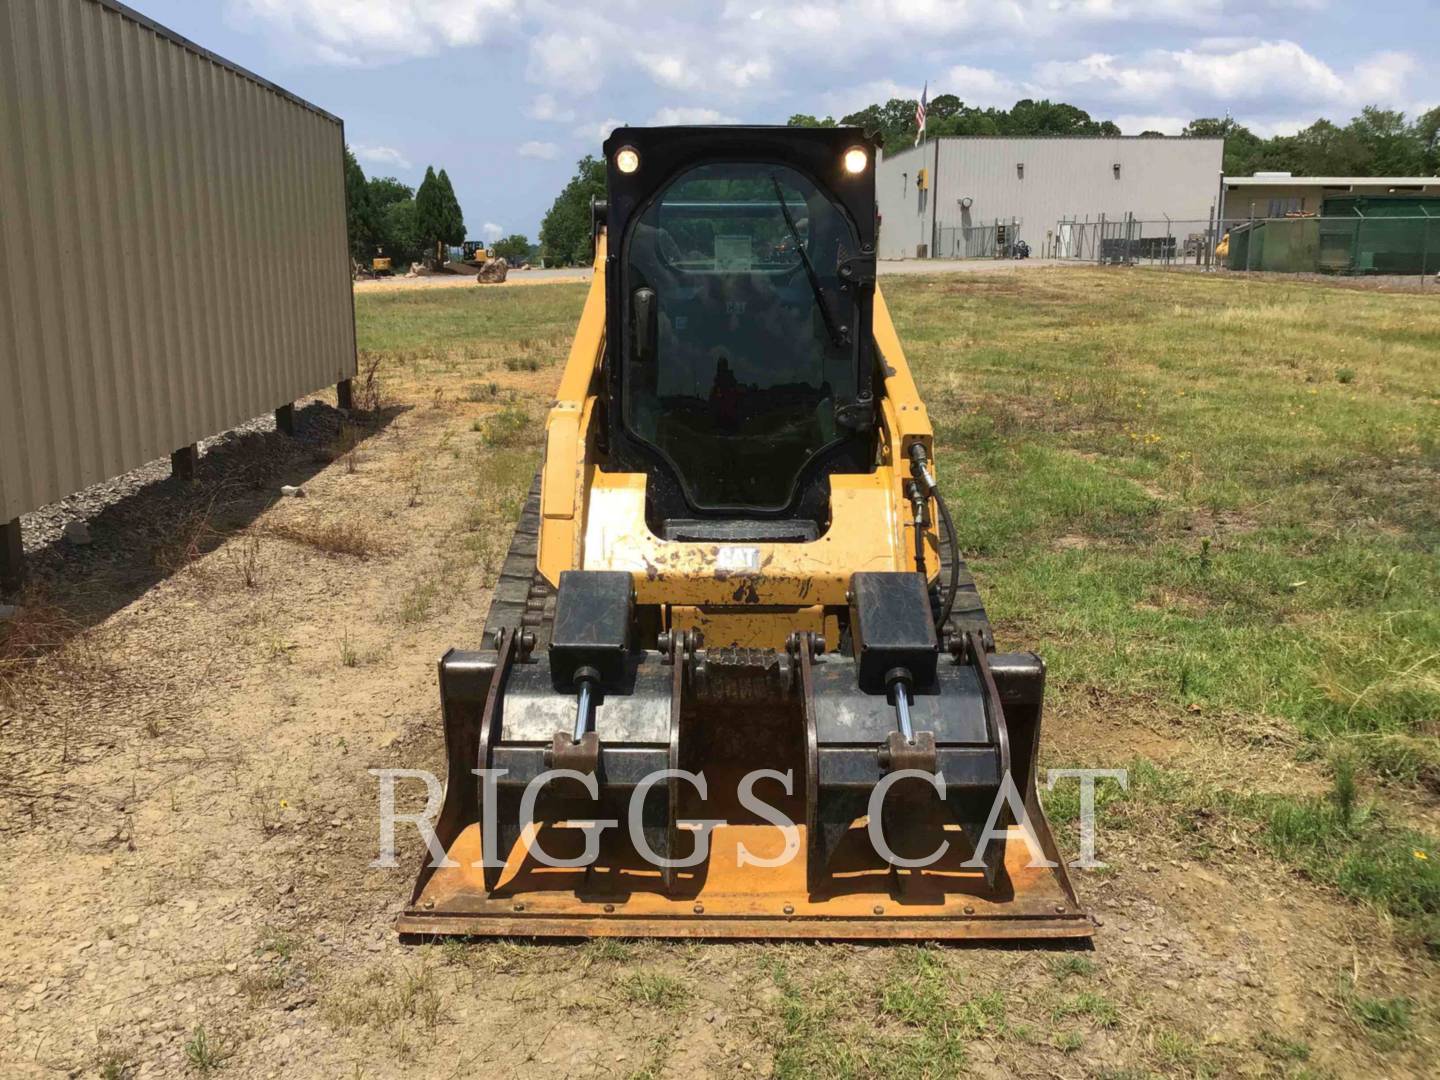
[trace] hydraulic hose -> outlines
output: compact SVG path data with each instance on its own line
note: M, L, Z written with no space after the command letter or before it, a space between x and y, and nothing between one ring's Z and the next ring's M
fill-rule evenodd
M942 608L937 620L937 631L942 633L952 613L959 586L960 564L958 536L950 513L929 466L928 456L923 444L916 442L911 445L910 450L913 477L920 484L927 494L934 497L950 546L949 579Z
M938 628L942 633L952 613L958 590L960 571L960 562L958 538L952 518L942 495L937 486L933 492L950 545L949 580L946 596L938 621Z

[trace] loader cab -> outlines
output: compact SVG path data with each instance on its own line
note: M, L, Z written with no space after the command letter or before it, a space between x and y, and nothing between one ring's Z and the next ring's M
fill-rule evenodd
M875 428L871 326L875 265L874 145L858 129L716 128L619 128L605 144L608 173L607 238L607 428L612 468L648 474L646 519L657 536L673 540L739 539L804 542L815 539L828 526L829 475L873 470Z

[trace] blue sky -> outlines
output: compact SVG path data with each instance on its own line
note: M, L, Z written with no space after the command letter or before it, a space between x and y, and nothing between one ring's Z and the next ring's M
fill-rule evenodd
M536 239L540 217L584 153L594 152L615 123L782 122L793 112L841 114L890 96L917 96L923 82L972 104L1008 106L1023 96L1068 100L1134 134L1149 128L1175 133L1192 116L1232 114L1262 134L1295 130L1322 115L1342 122L1370 102L1415 113L1440 103L1434 53L1440 41L1440 6L1432 0L803 0L596 0L127 0L156 20L341 116L368 175L394 175L414 185L430 162L449 169L472 236L519 232Z

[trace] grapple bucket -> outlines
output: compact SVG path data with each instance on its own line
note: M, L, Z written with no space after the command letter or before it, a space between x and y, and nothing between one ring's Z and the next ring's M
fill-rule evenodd
M694 632L662 633L656 649L636 648L626 574L567 573L562 580L548 649L519 627L499 631L492 651L447 654L439 667L450 777L436 831L447 858L438 866L428 854L398 928L403 935L605 936L926 939L1078 938L1091 936L1092 923L1077 901L1036 794L1035 766L1044 684L1044 665L1031 653L992 655L984 635L966 634L941 651L930 627L906 624L908 574L856 574L848 653L827 655L815 635L796 633L784 651L705 647Z

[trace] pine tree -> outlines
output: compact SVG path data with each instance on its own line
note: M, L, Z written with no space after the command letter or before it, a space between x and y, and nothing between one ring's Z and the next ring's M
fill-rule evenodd
M437 177L443 201L444 212L442 216L444 227L441 237L442 241L455 247L463 244L466 238L466 230L462 210L446 171L442 168Z
M415 197L415 229L427 261L436 259L447 232L446 207L444 194L434 168L429 166Z

